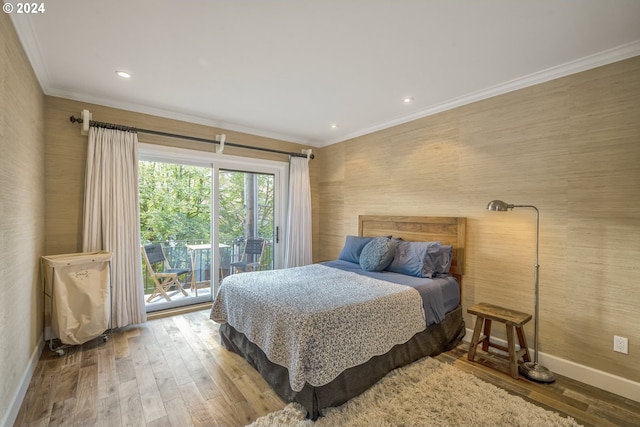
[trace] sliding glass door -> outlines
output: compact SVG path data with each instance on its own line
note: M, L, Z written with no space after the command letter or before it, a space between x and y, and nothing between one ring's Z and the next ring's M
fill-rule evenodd
M212 205L212 184L211 168L180 163L169 163L165 161L139 161L140 217L141 249L145 298L148 312L180 305L207 301L211 299L209 267L212 260L209 252L203 249L210 246L211 239ZM176 281L170 282L172 271L182 270ZM167 287L162 283L171 283Z
M272 269L274 256L273 249L276 242L279 229L274 223L275 199L275 176L271 174L219 169L219 181L218 204L219 208L218 221L219 242L221 257L220 271L222 278L226 275L248 271L265 270Z
M281 216L286 205L285 194L288 164L283 162L266 161L141 144L139 169L141 249L146 306L147 312L210 301L217 291L221 280L231 274L279 268L283 254ZM171 281L171 270L177 274L177 281ZM165 258L155 263L158 254Z

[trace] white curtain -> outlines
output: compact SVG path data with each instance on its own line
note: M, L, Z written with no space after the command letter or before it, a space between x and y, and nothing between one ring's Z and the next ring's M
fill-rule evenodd
M83 251L87 252L103 250L112 252L111 269L111 312L112 328L121 327L146 321L141 260L139 214L138 171L138 146L136 133L117 130L91 127L89 131L89 137L85 183L83 242Z
M285 253L285 267L293 267L307 265L312 263L312 225L311 200L308 158L296 157L291 157L290 162L289 185L289 206L288 208Z

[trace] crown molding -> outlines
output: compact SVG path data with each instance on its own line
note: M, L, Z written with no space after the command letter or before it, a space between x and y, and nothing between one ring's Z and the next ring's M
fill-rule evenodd
M44 91L46 95L113 108L171 119L218 128L222 130L234 131L272 139L305 145L318 146L304 138L297 138L290 135L219 120L216 120L192 114L186 114L147 105L139 104L128 102L120 102L98 97L94 97L67 91L53 89Z
M199 124L305 145L321 148L382 130L482 100L594 68L640 55L640 40L635 41L572 61L524 76L431 106L426 109L354 131L332 139L319 141L234 123L221 121L140 104L113 101L55 89L51 87L49 74L34 30L29 19L18 19L18 15L10 14L11 19L38 81L45 94L90 103Z
M25 53L29 61L39 83L41 88L45 93L50 84L49 74L45 62L44 62L41 48L30 20L27 15L19 15L11 12L9 15Z
M382 130L428 116L489 98L577 73L640 55L640 40L626 44L591 55L518 78L475 92L432 106L427 109L350 133L342 137L326 141L320 147L327 146Z

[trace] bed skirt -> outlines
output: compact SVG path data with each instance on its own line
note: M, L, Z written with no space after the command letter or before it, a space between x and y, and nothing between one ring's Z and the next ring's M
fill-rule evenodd
M301 391L296 392L291 389L287 369L268 360L264 352L257 346L248 340L246 336L227 324L221 324L219 329L222 345L227 349L240 355L251 364L282 399L287 402L299 402L307 411L307 417L316 420L321 414L321 409L338 406L365 391L391 371L411 363L425 356L433 356L455 348L462 340L465 334L465 327L461 305L449 312L441 323L429 325L427 329L415 335L406 343L397 345L385 354L372 357L368 362L345 370L329 383L321 386L311 386L307 382Z

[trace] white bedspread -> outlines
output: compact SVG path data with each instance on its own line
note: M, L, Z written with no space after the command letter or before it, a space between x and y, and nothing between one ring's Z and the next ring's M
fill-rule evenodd
M235 274L224 279L212 307L210 318L218 323L228 323L262 349L271 361L289 369L290 387L295 391L300 391L306 382L314 386L326 385L346 369L364 363L374 356L386 353L395 345L406 342L415 334L424 330L426 325L421 296L416 289L317 264L307 266L269 271Z

